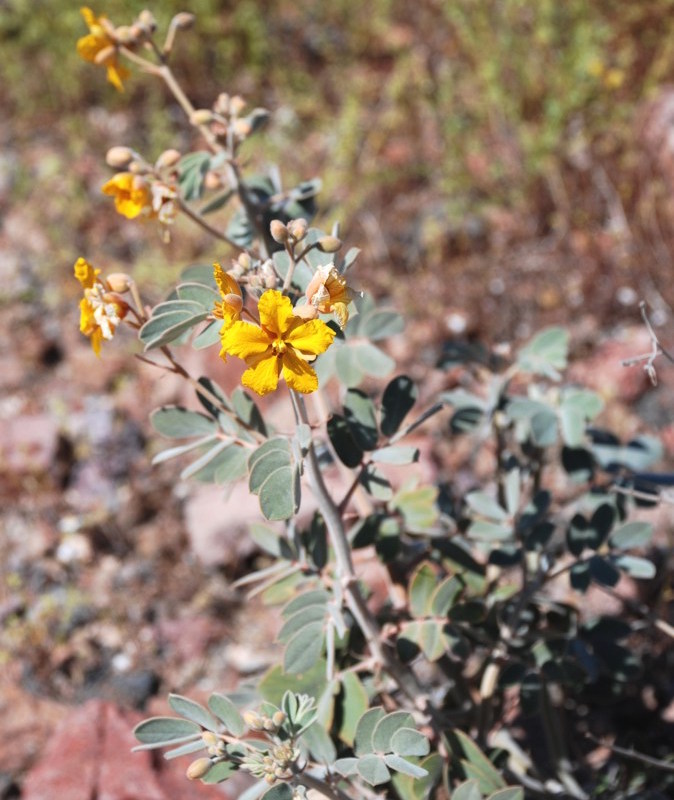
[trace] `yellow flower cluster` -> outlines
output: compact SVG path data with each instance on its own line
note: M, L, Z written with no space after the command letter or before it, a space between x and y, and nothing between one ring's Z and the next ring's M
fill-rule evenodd
M130 74L128 70L119 64L118 53L116 44L109 32L110 24L105 16L97 17L89 7L82 7L80 10L85 22L89 29L89 34L79 39L77 43L77 52L84 60L105 66L107 70L108 81L113 84L118 91L124 91L123 82Z
M109 282L99 278L100 270L96 269L87 261L83 258L79 258L74 266L74 275L82 286L84 295L80 302L80 332L90 338L92 347L96 355L100 355L102 339L112 340L117 327L128 312L129 307L118 295L113 292Z
M220 355L224 360L228 354L244 359L248 367L242 377L242 384L262 396L277 389L281 375L290 388L301 393L309 393L318 389L318 378L310 363L332 343L335 333L330 327L320 320L306 320L294 314L290 299L277 290L266 290L258 301L259 325L239 319L242 306L241 291L235 281L216 264L215 275L223 301L216 306L214 314L224 320L220 335L222 348Z

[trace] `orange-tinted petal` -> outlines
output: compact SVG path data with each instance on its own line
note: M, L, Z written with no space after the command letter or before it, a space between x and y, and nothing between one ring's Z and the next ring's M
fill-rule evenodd
M300 351L306 355L317 355L327 350L334 338L335 334L334 330L321 320L312 320L308 321L303 321L299 324L294 325L292 329L284 338L287 343L293 348Z
M107 79L118 91L122 92L124 91L123 80L127 79L130 75L129 70L119 64L116 58L114 60L107 64Z
M108 46L106 42L99 37L91 33L80 38L77 43L77 51L81 58L89 62L94 62L98 53L105 47Z
M282 356L282 374L288 386L295 391L302 393L309 393L315 391L318 387L318 378L313 368L297 355L292 349L288 349Z
M247 362L250 366L242 375L242 384L253 390L260 395L264 395L276 390L278 385L279 374L281 367L281 359L270 352L270 354L259 356L253 359L248 359Z
M96 276L99 274L100 270L95 270L91 264L83 258L81 257L75 262L74 269L74 276L79 281L83 288L92 288L94 284Z
M214 278L223 299L228 294L235 294L242 296L241 290L237 282L230 274L226 272L218 262L213 263Z
M282 338L291 325L293 320L293 311L290 299L277 290L270 289L264 292L258 303L258 308L261 325L272 333Z
M245 359L247 363L261 356L272 352L271 342L267 334L258 326L248 322L236 321L221 331L221 343L223 352Z

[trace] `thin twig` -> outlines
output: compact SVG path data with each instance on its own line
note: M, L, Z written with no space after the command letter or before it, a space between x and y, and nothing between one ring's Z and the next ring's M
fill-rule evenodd
M631 749L623 748L599 739L589 733L585 733L586 737L595 743L610 750L617 755L636 761L640 762L664 771L674 773L674 762L670 762L654 758Z

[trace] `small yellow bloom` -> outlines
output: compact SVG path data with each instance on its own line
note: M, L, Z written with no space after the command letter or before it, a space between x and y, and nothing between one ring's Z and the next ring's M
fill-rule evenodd
M226 326L239 319L243 303L242 291L237 282L229 273L225 271L219 263L215 262L213 266L215 280L222 298L222 302L216 302L213 313L216 318L223 320Z
M148 216L155 216L152 206L153 198L147 182L143 177L127 172L116 173L102 188L102 193L114 197L115 207L118 212L129 219L133 219L143 213Z
M84 296L80 302L80 332L90 338L94 353L99 357L103 338L109 340L113 338L116 329L128 311L128 305L115 294L110 292L109 287L98 277L100 270L94 269L92 265L83 258L79 258L74 266L74 274L84 289Z
M100 63L106 67L108 81L113 84L118 91L124 91L123 80L129 77L129 71L119 64L116 44L107 31L105 25L107 19L103 16L97 18L92 10L83 6L80 10L85 22L89 29L89 34L79 39L77 43L78 54L85 60L94 63ZM98 56L105 50L109 51L104 56Z
M345 327L349 317L348 306L353 297L345 279L331 263L318 268L308 285L305 293L308 302L321 313L333 313L336 317L341 328Z
M311 393L319 387L316 373L308 363L330 346L336 333L321 320L307 321L293 314L291 301L279 291L270 289L263 294L258 303L260 326L244 321L235 321L221 331L222 352L242 358L248 366L242 377L242 383L262 396L276 390L281 373L290 388L301 393Z

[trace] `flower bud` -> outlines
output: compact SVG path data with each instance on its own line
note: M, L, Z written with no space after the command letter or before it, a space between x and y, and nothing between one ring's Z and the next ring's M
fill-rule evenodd
M238 116L245 107L247 102L239 95L234 95L236 96L231 97L229 103L229 113L234 117Z
M131 279L129 275L122 273L112 273L106 277L106 283L111 292L122 294L129 290L131 283Z
M251 268L252 264L252 260L249 254L243 251L238 257L237 262L241 269L247 271Z
M289 235L289 230L281 220L276 219L271 221L270 226L270 232L273 239L279 243L284 244L288 241Z
M236 136L241 139L245 139L250 134L252 130L252 126L248 120L244 119L236 119L233 123L233 130Z
M94 63L98 65L106 64L110 59L114 58L116 50L115 45L110 45L103 48L97 52L94 58Z
M204 181L204 185L206 189L216 189L220 187L222 182L219 175L209 170L206 174Z
M111 167L118 169L125 169L135 158L135 152L126 146L114 146L107 151L106 158L106 163Z
M201 738L205 745L212 747L217 746L219 740L217 736L213 732L209 731L204 731Z
M342 245L342 241L338 237L332 236L324 236L317 241L317 246L320 251L327 253L333 253L338 251Z
M123 26L118 26L115 30L115 40L121 45L132 45L136 43L143 33L142 29L137 25L130 26L125 25Z
M148 183L146 179L140 175L135 175L132 182L132 189L136 191L142 191L148 189Z
M272 716L272 720L274 724L277 728L281 726L286 720L286 714L281 710L275 712Z
M288 224L287 229L290 235L298 242L302 240L306 235L308 224L306 219L302 218L298 218L290 221Z
M317 307L316 307L310 303L305 303L307 304L295 306L293 310L293 315L302 318L300 319L309 320L316 319L319 313Z
M138 22L140 25L151 33L153 33L157 28L157 21L152 12L146 9L146 10L141 11L138 17Z
M193 26L195 19L195 15L188 12L181 12L173 17L171 25L180 30L187 30Z
M196 109L190 116L190 120L191 124L196 125L203 125L207 124L211 122L213 118L213 114L211 110L207 109Z
M211 768L212 766L212 760L206 757L202 757L192 762L186 770L186 777L190 780L195 780L204 777Z
M237 294L231 293L227 293L223 298L224 303L236 311L236 313L240 313L243 306L243 301L241 296Z
M253 711L245 711L242 715L244 721L249 728L254 731L259 731L263 730L263 721L259 714Z
M219 114L223 116L229 114L230 102L230 95L227 93L220 93L217 98L213 106L214 111Z
M175 166L181 157L181 153L177 150L172 148L166 150L160 154L155 164L156 169L161 170Z

